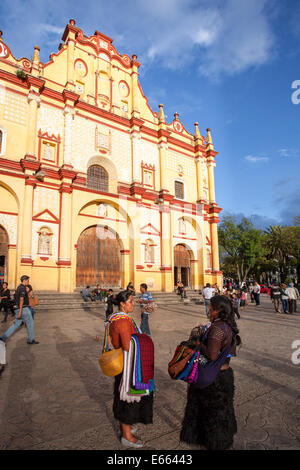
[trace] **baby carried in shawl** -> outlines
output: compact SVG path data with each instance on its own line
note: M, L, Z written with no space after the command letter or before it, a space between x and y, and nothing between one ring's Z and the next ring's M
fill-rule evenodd
M211 323L204 325L199 325L192 330L188 341L182 342L177 348L168 368L169 374L174 380L183 380L199 388L204 388L211 384L215 379L222 366L227 358L232 345L227 347L219 353L219 355L215 361L209 361L204 355L200 353L200 344L204 342L207 336Z

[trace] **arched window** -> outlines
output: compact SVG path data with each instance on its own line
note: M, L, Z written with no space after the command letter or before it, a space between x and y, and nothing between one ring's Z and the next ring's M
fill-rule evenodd
M108 192L108 174L106 170L101 166L97 165L93 165L88 168L87 177L87 186L90 190L91 189L104 192Z

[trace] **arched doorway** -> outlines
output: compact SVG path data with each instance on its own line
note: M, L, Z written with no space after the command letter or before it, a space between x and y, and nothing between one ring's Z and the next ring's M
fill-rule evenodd
M184 245L179 244L174 247L174 282L175 286L180 280L185 286L191 286L191 259L189 251Z
M4 282L2 281L7 281L8 259L8 235L5 229L1 226L0 227L0 280L2 284Z
M93 226L83 231L78 240L77 249L76 287L99 284L103 287L120 287L121 283L121 259L119 242L115 233L107 227L99 226Z

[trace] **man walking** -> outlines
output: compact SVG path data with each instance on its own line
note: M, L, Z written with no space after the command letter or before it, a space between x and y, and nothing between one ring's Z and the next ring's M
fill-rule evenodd
M141 311L141 323L140 328L142 332L150 336L151 336L149 325L149 316L150 312L147 311L147 305L152 303L153 299L151 293L147 291L147 284L143 283L140 285L140 289L141 295L138 301L140 303Z
M15 299L17 308L16 311L16 319L14 323L4 334L0 339L5 342L21 325L23 320L25 322L27 327L28 337L27 344L33 345L34 344L39 344L39 342L34 340L34 321L32 317L32 314L29 308L29 300L28 293L25 287L29 285L29 277L25 275L20 278L21 283L18 287L15 293Z
M279 285L277 281L275 280L274 280L271 287L270 294L271 300L273 301L274 307L276 312L281 313L281 290Z
M208 319L209 317L209 307L210 301L212 297L215 293L215 289L210 287L210 283L207 283L205 288L203 289L202 294L204 299L206 310L206 315Z

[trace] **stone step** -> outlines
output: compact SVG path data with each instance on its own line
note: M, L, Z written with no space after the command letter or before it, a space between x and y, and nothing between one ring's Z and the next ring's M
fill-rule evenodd
M45 291L35 291L39 299L39 306L36 308L41 311L46 310L54 310L75 309L79 310L92 309L99 309L99 311L105 311L106 307L106 303L98 301L93 302L91 301L84 302L79 291L75 291L74 293L65 293ZM187 291L187 299L182 299L174 292L167 293L159 291L151 291L155 302L160 306L164 307L170 305L187 304L191 302L195 304L203 304L203 300L201 296L199 296L198 292L191 289ZM136 301L139 296L138 294L135 297Z

